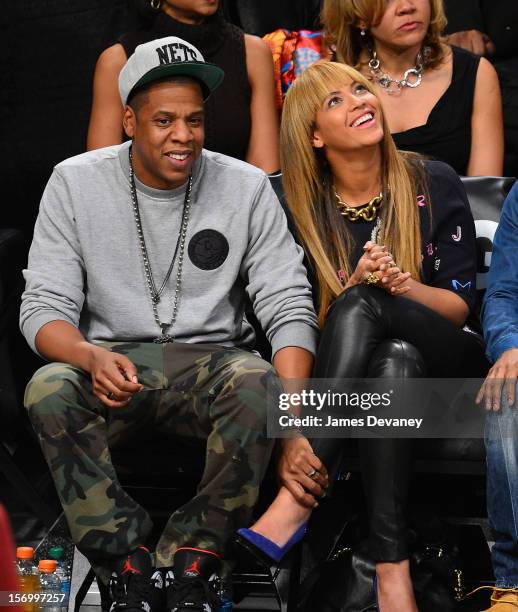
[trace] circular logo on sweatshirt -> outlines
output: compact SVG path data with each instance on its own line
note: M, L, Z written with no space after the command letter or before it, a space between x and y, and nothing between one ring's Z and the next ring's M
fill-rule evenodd
M194 265L203 270L213 270L222 265L228 255L229 249L229 245L227 239L220 233L211 229L206 229L197 233L191 238L188 248L188 255Z

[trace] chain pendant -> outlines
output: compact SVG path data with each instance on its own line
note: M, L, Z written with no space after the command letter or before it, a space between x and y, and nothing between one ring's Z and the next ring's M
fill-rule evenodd
M162 335L154 339L153 342L158 344L171 343L175 340L174 339L171 335L166 333L167 332L167 328L171 325L167 323L160 323L160 327L162 331Z
M169 268L161 287L157 290L154 280L149 259L142 226L134 178L131 147L129 153L129 163L130 167L129 176L131 199L138 239L145 271L147 285L151 300L154 319L161 330L161 335L153 340L154 343L161 344L174 342L174 337L167 333L168 328L172 328L176 321L180 295L183 262L190 209L192 184L193 183L192 174L188 178L179 233L174 252ZM176 260L178 254L178 264L171 321L162 324L159 317L157 306L161 299L161 295L167 284Z
M169 334L165 334L154 339L153 342L157 344L173 343L174 342L174 338L170 335Z

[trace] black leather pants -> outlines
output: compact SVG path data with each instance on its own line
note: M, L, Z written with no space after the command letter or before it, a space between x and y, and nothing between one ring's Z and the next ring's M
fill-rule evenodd
M463 331L441 316L423 305L403 297L390 296L381 288L358 285L345 291L332 305L322 334L315 365L315 378L413 377L484 377L488 368L482 342L474 335ZM369 551L375 561L398 561L408 558L407 542L406 505L413 441L408 439L360 439L359 444L360 462L368 507L370 528ZM329 469L331 478L335 475L340 463L343 440L316 439L311 442L315 452Z

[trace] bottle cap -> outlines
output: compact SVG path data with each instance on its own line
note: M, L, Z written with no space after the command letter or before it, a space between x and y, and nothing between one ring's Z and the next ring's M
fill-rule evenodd
M38 567L40 571L40 572L49 573L53 572L56 570L57 564L55 560L40 560L39 563Z
M31 547L18 547L16 550L16 555L18 559L32 559L34 555L34 549Z
M49 549L48 554L51 559L60 560L63 556L64 551L63 547L59 546L57 546Z

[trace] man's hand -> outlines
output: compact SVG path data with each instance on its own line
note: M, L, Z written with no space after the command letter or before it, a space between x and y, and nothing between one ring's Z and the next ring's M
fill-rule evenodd
M111 408L120 408L126 406L133 395L144 388L138 383L136 367L126 356L111 352L103 347L97 346L87 341L75 326L66 321L56 320L47 323L41 327L36 336L35 342L38 352L49 360L66 363L88 372L91 376L94 394L107 406Z
M117 353L111 352L104 348L95 346L91 348L88 370L91 376L94 394L107 406L111 408L120 408L126 406L134 394L142 390L143 386L138 383L136 366L125 356Z
M498 411L501 405L502 389L505 385L505 389L509 406L513 406L515 401L515 390L518 374L518 348L508 350L504 352L490 370L476 398L476 403L479 404L484 400L486 410Z
M314 453L308 440L302 436L282 440L281 454L278 466L279 477L282 483L292 494L298 502L307 507L312 508L318 505L316 498L324 495L329 483L326 468ZM314 473L312 477L307 475Z
M495 53L496 49L494 44L487 35L477 30L468 30L453 33L446 37L448 44L463 48L464 49L481 56L492 55Z

